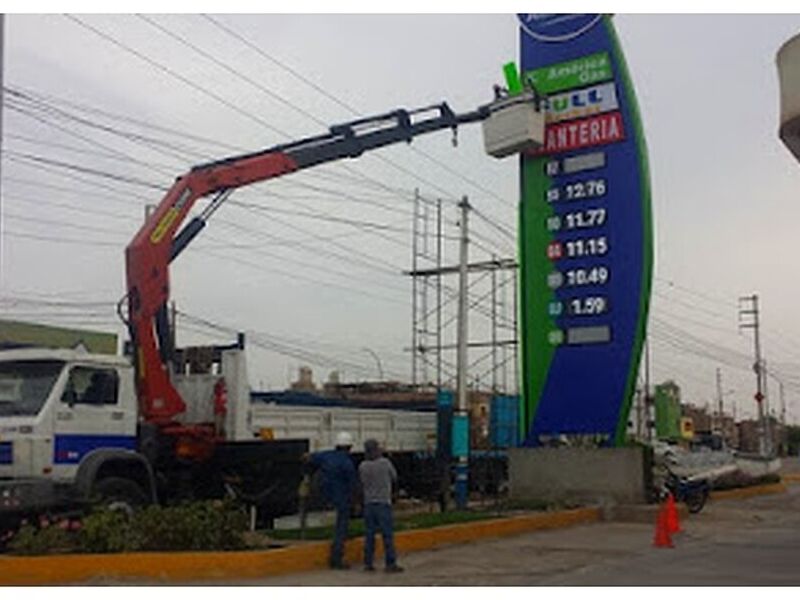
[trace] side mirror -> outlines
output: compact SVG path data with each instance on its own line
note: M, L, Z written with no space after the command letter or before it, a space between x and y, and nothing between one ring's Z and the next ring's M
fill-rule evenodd
M74 389L66 389L62 396L62 403L67 404L69 408L73 408L77 402L77 396Z

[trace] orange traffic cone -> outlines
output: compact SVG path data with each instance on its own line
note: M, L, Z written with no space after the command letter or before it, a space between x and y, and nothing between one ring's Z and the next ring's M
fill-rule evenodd
M671 492L667 495L666 508L666 514L667 528L670 534L681 532L678 512L674 498Z
M673 544L670 535L669 529L667 523L667 513L664 505L663 504L659 510L656 522L656 527L653 545L656 547L672 548Z

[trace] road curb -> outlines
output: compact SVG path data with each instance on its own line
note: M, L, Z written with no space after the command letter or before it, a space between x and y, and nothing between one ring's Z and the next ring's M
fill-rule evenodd
M153 553L106 554L102 555L66 555L39 557L0 557L0 585L53 585L81 582L101 582L105 580L146 580L150 582L186 582L220 580L242 580L326 568L328 559L328 542L318 542L262 551ZM560 528L578 524L599 522L601 514L597 507L570 510L472 522L396 533L395 542L399 554L431 549L446 545L469 542L481 539L508 536L536 530ZM363 538L349 540L346 546L346 558L355 563L361 563L363 550ZM375 553L381 554L379 543Z
M795 484L800 483L800 473L793 473L781 475L781 481L790 484Z
M747 498L763 495L785 493L787 492L787 486L782 482L772 484L760 485L742 488L727 490L712 491L710 495L712 500L746 499Z

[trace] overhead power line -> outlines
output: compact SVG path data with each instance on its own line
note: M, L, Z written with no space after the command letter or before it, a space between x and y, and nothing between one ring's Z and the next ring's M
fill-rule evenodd
M26 233L24 232L10 231L4 228L3 235L17 238L58 243L80 245L88 247L96 246L101 247L112 247L122 249L126 242L110 242L99 240L88 240L84 238L77 239L73 238L67 238L59 236L50 236Z
M339 106L356 116L362 114L357 108L342 100L321 86L312 81L297 70L270 55L260 47L218 20L207 14L200 15L214 26L234 38L266 60L288 73ZM509 202L491 190L448 165L442 161L419 148L411 147L410 149L473 187L497 199L508 206ZM431 183L420 178L418 174L409 171L384 157L379 157L386 163L430 185ZM450 192L434 184L432 186L449 195Z
M13 151L4 149L2 154L12 160L37 163L99 177L110 179L121 183L125 183L158 190L164 193L168 189L160 185L133 177L129 177L71 163L48 158L38 155Z
M220 103L247 119L257 123L277 135L286 138L291 137L279 128L248 112L224 98L160 63L89 24L82 19L71 14L64 14L63 16L118 48L138 58L155 69L171 77L180 81L203 95L211 98Z
M270 131L286 139L292 139L293 136L259 117L245 110L221 96L209 90L170 68L123 43L111 36L90 25L83 20L73 15L65 14L64 16L84 28L92 32L117 47L133 55L159 71L182 82L198 92L217 101L240 115L261 125ZM362 174L358 174L362 177L368 178ZM376 180L372 180L379 184Z

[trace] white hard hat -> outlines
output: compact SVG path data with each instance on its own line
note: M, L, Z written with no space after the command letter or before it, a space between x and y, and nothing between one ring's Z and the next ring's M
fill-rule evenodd
M337 447L349 447L353 445L353 439L352 435L348 432L343 431L336 434L335 443Z

